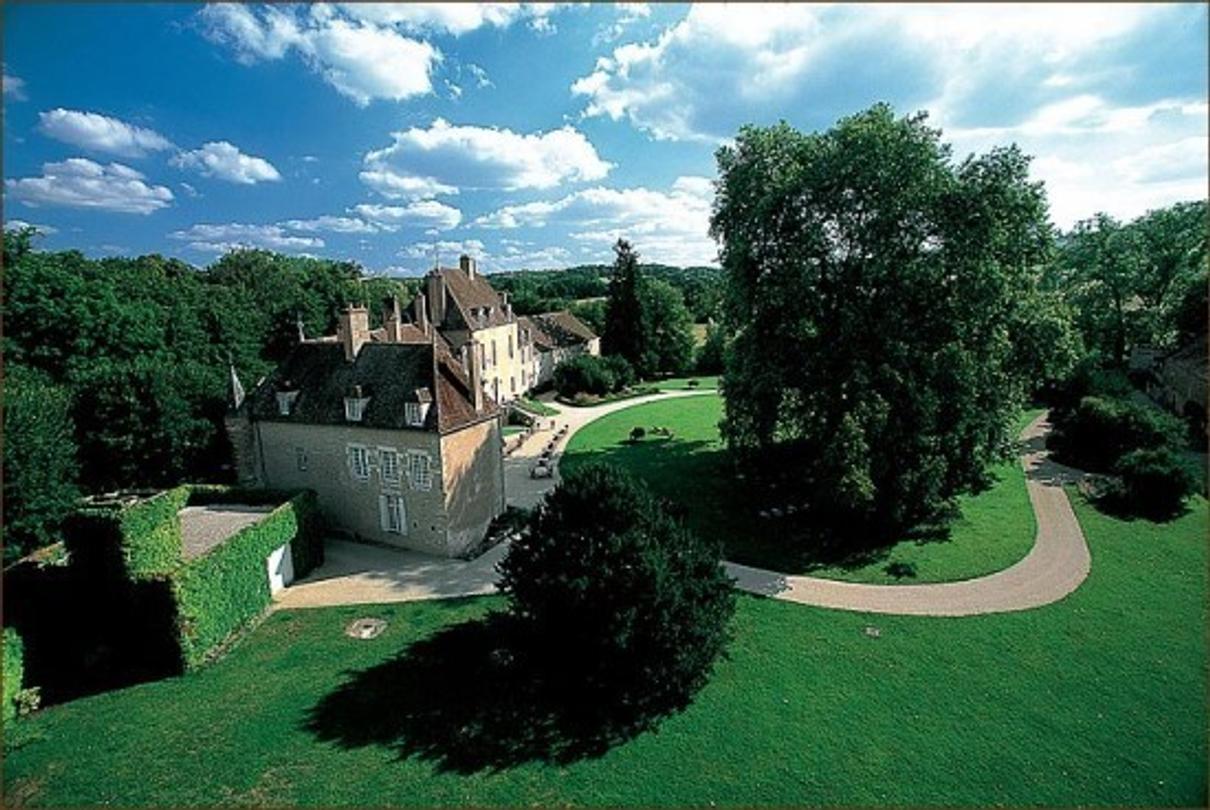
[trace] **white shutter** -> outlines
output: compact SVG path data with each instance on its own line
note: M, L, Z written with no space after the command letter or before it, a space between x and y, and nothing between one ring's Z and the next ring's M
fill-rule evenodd
M397 497L395 501L397 508L397 516L400 535L406 535L408 526L404 497Z
M380 495L379 499L380 511L380 526L383 532L389 531L388 499L386 495Z

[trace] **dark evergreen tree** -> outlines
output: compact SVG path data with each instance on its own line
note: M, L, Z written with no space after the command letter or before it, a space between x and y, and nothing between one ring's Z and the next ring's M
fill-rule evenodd
M641 373L645 368L645 353L647 349L642 295L643 277L638 265L638 255L626 240L620 238L614 248L616 256L609 288L605 318L605 329L602 339L602 351L606 354L620 355Z

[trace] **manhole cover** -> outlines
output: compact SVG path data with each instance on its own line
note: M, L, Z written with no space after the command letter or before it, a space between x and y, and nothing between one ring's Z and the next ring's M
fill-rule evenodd
M355 639L368 640L379 636L385 629L388 623L384 620L375 618L359 618L350 623L345 630L346 635Z

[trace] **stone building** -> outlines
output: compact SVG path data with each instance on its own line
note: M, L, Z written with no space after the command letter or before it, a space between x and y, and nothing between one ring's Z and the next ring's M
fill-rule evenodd
M406 324L393 301L384 316L383 328L371 331L366 309L352 306L341 317L337 336L300 341L283 363L243 399L233 372L233 408L226 421L241 482L271 488L307 488L316 491L322 512L333 530L353 537L446 556L457 555L483 538L490 522L505 509L500 408L484 394L482 348L478 341L466 342L460 355L425 318L424 299L420 295L413 322Z
M542 385L552 380L555 367L568 359L581 354L598 356L600 352L600 338L585 324L568 311L564 310L519 318L519 322L524 341L532 345L532 356L528 366L533 388Z

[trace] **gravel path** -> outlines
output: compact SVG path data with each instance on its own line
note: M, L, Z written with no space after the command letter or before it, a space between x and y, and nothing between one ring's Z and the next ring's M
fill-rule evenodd
M1079 472L1050 461L1044 447L1050 426L1044 414L1022 431L1025 451L1021 459L1038 528L1034 546L1025 558L1005 570L980 578L958 582L915 585L870 585L783 574L728 562L724 564L740 590L800 604L869 613L941 616L964 616L1024 610L1056 602L1072 592L1087 577L1091 562L1087 544L1062 486L1079 480ZM336 541L329 541L328 563L311 577L281 592L277 598L281 608L410 601L491 593L495 590L494 564L506 551L500 546L471 563ZM506 493L509 504L531 507L558 483L558 462L571 436L583 426L608 413L656 400L707 394L714 391L676 391L586 408L563 407L550 428L533 434L506 461ZM529 470L557 429L564 424L569 428L555 447L556 475L553 479L530 479Z

